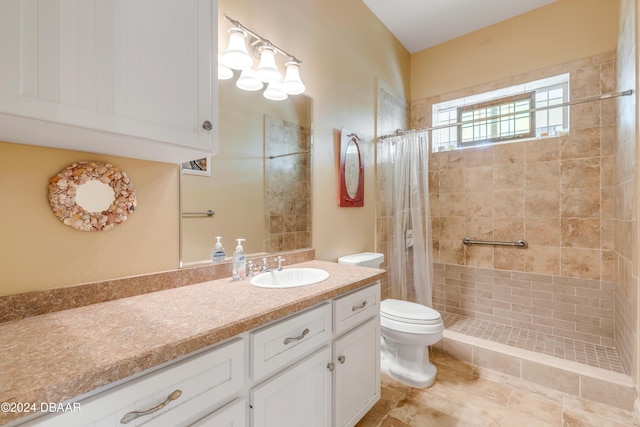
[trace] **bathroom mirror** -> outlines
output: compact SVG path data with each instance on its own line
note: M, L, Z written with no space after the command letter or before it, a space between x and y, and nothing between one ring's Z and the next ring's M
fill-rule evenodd
M364 202L364 178L363 180L364 168L361 159L359 143L360 139L357 134L346 129L342 129L341 134L340 182L340 188L339 205L342 207L356 207L363 206Z
M91 180L79 186L76 190L76 203L83 209L88 212L101 212L108 209L115 199L115 194L113 190L109 185L98 180Z
M263 98L262 91L248 92L235 87L238 71L233 79L219 81L219 153L210 158L210 176L181 174L181 210L180 249L181 265L185 267L209 262L216 236L221 236L226 255L230 258L236 245L235 238L247 239L243 244L246 254L267 253L311 247L311 191L310 187L312 106L312 100L304 95L289 96L285 101L274 101Z

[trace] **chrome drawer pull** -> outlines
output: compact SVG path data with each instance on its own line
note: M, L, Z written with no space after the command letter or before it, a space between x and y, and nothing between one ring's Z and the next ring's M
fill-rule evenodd
M300 336L292 338L287 338L283 341L284 345L287 345L292 342L301 340L302 339L308 334L309 334L310 331L307 327L302 333Z
M342 355L338 357L338 361L342 364L344 364L346 359L347 358L343 355Z
M168 403L179 398L182 394L181 390L175 390L169 395L165 401L147 410L143 411L133 411L128 413L124 415L120 422L122 424L126 424L133 420L137 419L139 417L145 416L156 412L160 410L165 407Z
M352 311L356 312L354 311L360 310L365 308L367 304L367 303L366 299L360 306L354 306L352 307Z

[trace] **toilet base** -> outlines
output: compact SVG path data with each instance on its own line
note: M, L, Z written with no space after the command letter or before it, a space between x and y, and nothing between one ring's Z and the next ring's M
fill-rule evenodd
M387 374L393 378L408 385L419 388L428 388L434 384L437 372L437 368L434 365L430 364L424 368L422 372L417 372L406 368L386 358L383 351L381 357L381 371Z

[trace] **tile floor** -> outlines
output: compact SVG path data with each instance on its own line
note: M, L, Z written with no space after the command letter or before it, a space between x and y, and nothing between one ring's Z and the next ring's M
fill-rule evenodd
M459 315L451 313L441 313L446 329L479 338L564 359L615 372L625 373L615 348L602 346L566 338L545 334L488 321Z
M380 400L357 425L358 427L478 427L483 426L506 427L640 427L634 421L632 413L518 380L510 380L508 384L494 380L491 376L481 377L479 371L471 365L456 360L441 352L431 352L431 359L438 369L436 381L432 387L425 389L414 388L396 381L383 374Z

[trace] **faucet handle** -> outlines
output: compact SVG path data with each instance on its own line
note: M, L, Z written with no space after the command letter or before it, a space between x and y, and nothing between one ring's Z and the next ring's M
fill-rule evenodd
M253 277L254 275L254 262L252 261L248 261L247 264L247 277Z
M262 260L262 265L261 272L265 272L268 271L268 259L265 257L263 257Z
M279 256L275 258L275 260L278 264L278 266L277 268L279 271L283 269L282 264L283 261L287 261L281 256Z

